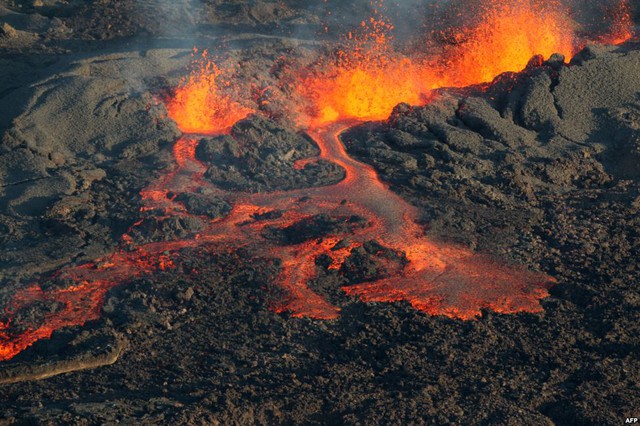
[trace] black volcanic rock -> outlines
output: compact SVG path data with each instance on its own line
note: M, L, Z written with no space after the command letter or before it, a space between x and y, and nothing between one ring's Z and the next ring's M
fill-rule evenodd
M322 160L308 164L300 170L294 167L296 161L316 156L320 153L317 145L305 134L285 128L275 122L260 116L254 116L235 124L229 136L203 139L198 146L196 153L198 159L206 163L208 167L206 178L223 189L248 192L260 192L329 185L340 181L344 175L343 169L334 164Z
M268 239L275 240L284 245L294 245L331 235L342 235L350 233L353 228L366 226L366 220L360 217L355 216L351 217L331 217L327 215L321 214L304 219L284 228L267 227L263 233L263 236Z
M623 182L618 179L632 179L638 181L639 105L637 95L640 91L640 50L596 47L584 50L573 66L558 68L551 64L531 68L518 77L518 84L506 92L499 81L484 94L479 92L470 97L459 94L444 94L439 101L423 107L398 106L388 124L353 129L343 137L350 151L362 160L375 166L384 178L414 197L417 203L423 206L432 234L483 247L495 246L503 238L513 239L515 229L527 229L542 218L552 199L582 191L604 191ZM511 212L508 225L503 218L505 212Z
M195 216L167 217L168 218L151 216L142 220L139 225L131 230L130 235L137 244L145 244L153 242L170 241L192 237L196 234L204 229L204 222L199 218Z
M231 211L231 207L224 199L210 194L194 193L181 193L176 196L174 200L184 205L189 214L200 216L207 216L212 219L223 217Z

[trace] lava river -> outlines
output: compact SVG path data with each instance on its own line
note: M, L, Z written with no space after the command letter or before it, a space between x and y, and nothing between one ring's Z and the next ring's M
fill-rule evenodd
M539 312L541 308L538 300L547 296L552 279L540 273L528 272L522 268L505 266L462 248L434 243L425 237L423 229L416 223L417 213L414 207L386 187L371 167L350 157L339 139L341 133L355 123L332 123L308 132L322 150L318 158L334 162L344 169L345 177L338 185L268 193L228 193L213 186L202 177L206 169L195 157L198 135L185 136L177 141L173 149L177 168L143 190L143 210L161 211L166 217L188 215L183 205L175 200L175 194L207 187L210 196L223 196L234 208L223 219L209 220L205 229L193 238L143 245L132 251L123 250L92 263L62 270L55 276L56 280L76 283L68 287L45 290L39 285L29 287L15 295L6 312L12 314L36 302L57 301L61 307L43 317L41 326L17 334L10 333L11 323L0 324L0 360L11 358L39 339L46 338L59 328L82 324L98 318L106 292L113 287L135 278L174 267L173 259L183 248L210 245L223 247L260 246L261 251L282 260L282 271L277 284L286 296L270 306L276 312L289 311L292 316L331 319L338 317L340 309L309 289L308 283L316 274L316 259L323 254L331 256L333 262L329 269L339 270L352 250L370 240L376 240L386 247L405 253L408 263L400 275L342 288L344 292L368 302L389 302L406 300L416 308L433 315L446 315L453 318L470 319L479 315L481 309L488 308L500 313ZM295 245L280 245L262 236L266 227L284 228L320 214L347 220L355 216L367 219L365 226L354 226L348 235L333 235ZM348 238L348 246L341 242Z

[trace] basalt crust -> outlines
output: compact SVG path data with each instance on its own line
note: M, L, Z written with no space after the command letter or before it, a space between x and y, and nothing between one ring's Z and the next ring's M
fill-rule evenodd
M49 360L38 363L30 362L23 364L19 363L4 364L0 370L0 385L12 384L24 381L30 381L41 380L53 377L57 375L97 368L114 364L119 358L123 351L126 345L126 341L121 337L115 337L112 342L104 344L96 349L96 347L90 348L87 352L67 358L62 360L54 361Z

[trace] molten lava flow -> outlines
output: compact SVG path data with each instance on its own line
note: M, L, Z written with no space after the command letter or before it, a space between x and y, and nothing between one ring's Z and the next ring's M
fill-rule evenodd
M552 280L547 276L501 265L464 249L430 242L415 221L417 215L415 209L382 183L372 168L349 157L338 136L354 122L344 124L334 124L311 130L309 134L317 141L321 151L319 159L332 161L344 169L346 178L337 185L281 192L252 194L224 192L202 178L205 168L195 157L195 140L187 137L179 139L174 146L176 168L141 192L143 199L142 211L163 212L166 218L189 215L174 194L197 191L223 197L233 205L231 212L222 219L208 220L204 229L192 237L174 241L145 244L134 250L123 250L92 263L63 269L51 281L74 285L52 286L34 285L16 294L5 311L6 321L0 323L0 360L10 359L39 339L48 338L58 328L80 325L98 318L107 291L120 283L175 266L174 259L182 249L203 246L226 247L253 246L282 260L282 271L276 283L283 296L269 304L275 312L290 312L292 316L334 320L341 310L312 290L308 284L317 274L316 260L322 255L332 258L327 270L343 270L353 250L374 239L394 250L405 253L409 264L394 276L344 288L345 294L358 296L365 301L389 302L406 300L416 308L433 315L446 315L453 318L470 319L479 315L484 308L504 313L541 311L539 299L547 296L547 290ZM366 224L352 225L347 233L287 244L264 237L266 228L285 229L323 214L335 218L366 217ZM25 330L12 328L12 318L38 304L52 304L39 320ZM128 245L132 239L125 234L122 241Z
M157 247L150 246L131 252L119 252L95 262L62 270L48 281L63 283L72 282L72 286L50 286L32 285L16 293L4 311L5 320L0 320L0 361L10 359L40 339L49 338L54 331L64 327L77 326L99 318L105 295L108 290L121 283L146 273L151 273L172 264L170 257ZM42 318L38 318L25 329L13 329L13 320L15 316L35 305L44 305ZM24 327L25 323L17 326Z
M253 110L233 100L231 95L224 91L233 92L236 88L226 79L222 70L206 56L208 51L204 51L201 59L197 60L191 74L180 83L173 96L166 105L168 111L182 132L197 134L219 134L230 128L233 124L251 114Z
M553 279L543 274L526 271L522 268L500 265L488 257L475 254L463 248L433 242L424 236L423 230L416 224L417 214L415 208L387 188L379 179L375 171L369 166L352 159L346 154L338 136L346 126L334 125L309 132L322 148L323 158L330 159L343 167L346 172L346 179L334 187L326 189L320 197L329 197L334 203L344 196L349 201L341 208L348 209L353 214L373 219L368 228L356 230L350 238L355 244L353 248L375 238L384 246L405 253L409 262L401 275L343 288L346 294L359 296L363 301L388 302L403 300L410 302L415 308L433 315L445 315L453 318L470 319L477 317L484 307L501 313L538 312L542 309L538 301L546 296Z

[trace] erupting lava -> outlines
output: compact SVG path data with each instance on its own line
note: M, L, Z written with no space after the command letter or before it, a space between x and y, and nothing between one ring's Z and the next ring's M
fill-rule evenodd
M229 129L235 123L251 114L252 110L233 100L229 91L233 92L234 88L226 78L222 70L213 62L207 59L207 53L205 49L201 59L196 60L191 74L180 83L179 87L175 89L174 95L166 105L168 111L182 132L198 134L217 134Z
M482 9L480 24L462 31L454 37L461 42L447 53L449 76L445 82L447 86L459 87L492 81L497 75L506 72L517 72L524 69L533 56L540 55L548 59L554 52L569 57L573 54L575 37L567 12L553 1L517 0L513 1L495 1Z
M309 113L311 126L316 126L342 119L377 120L386 119L398 103L423 104L431 97L430 91L444 87L460 87L489 82L501 73L522 71L534 55L542 55L546 58L557 52L569 57L573 52L575 41L568 16L558 5L532 0L514 0L509 1L494 1L482 8L479 23L459 30L449 37L453 42L437 55L409 57L394 50L391 32L394 26L378 15L362 23L361 33L351 34L338 55L334 65L328 64L326 59L301 79L298 89L305 98L312 100Z
M195 192L224 198L232 207L231 213L220 219L201 218L206 224L203 230L191 238L127 248L89 264L65 268L49 280L49 286L33 285L15 294L0 322L0 360L8 360L38 340L49 336L59 328L83 324L98 317L107 290L123 282L175 266L173 260L183 248L210 245L214 247L256 246L282 261L282 271L277 284L287 296L270 307L277 312L289 311L293 316L333 320L341 310L313 291L307 284L317 273L316 259L323 254L333 259L328 269L341 271L353 250L372 240L406 256L407 264L384 278L344 287L342 291L367 302L406 301L423 312L463 319L476 318L484 308L502 313L541 312L539 300L547 296L554 279L516 266L506 266L463 248L430 241L416 222L417 210L381 182L373 168L348 156L338 136L347 128L363 120L384 119L399 102L425 103L432 89L447 86L461 86L489 81L501 72L522 70L534 54L571 53L576 43L560 11L531 0L516 0L505 5L498 1L484 11L481 23L455 36L456 40L440 57L412 59L393 51L389 34L393 26L377 16L362 25L366 34L354 36L355 45L341 51L335 64L325 61L302 77L295 89L308 105L308 134L319 144L320 157L296 163L301 168L320 159L338 164L345 172L345 178L337 185L258 194L224 192L203 178L206 168L194 157L199 135L217 135L227 133L232 125L254 112L238 100L237 93L218 67L203 58L165 106L185 135L174 144L175 169L141 191L143 212L158 214L157 220L190 215L177 196ZM357 217L367 220L362 226L354 226L344 235L329 235L317 240L285 245L263 237L266 227L283 229L323 214L338 219ZM12 326L15 317L35 304L46 304L50 308L39 323L26 330ZM131 236L123 236L123 247L131 244Z
M311 100L311 125L318 126L344 119L378 120L387 118L395 106L402 102L413 104L423 104L426 100L426 95L431 89L442 86L424 73L425 69L409 58L394 52L392 48L390 32L394 26L379 17L375 17L366 22L362 22L362 33L351 34L346 46L338 54L335 66L329 63L320 63L320 69L313 69L299 83L297 89L305 99Z
M613 12L613 21L610 33L599 37L599 42L607 44L620 44L630 40L633 36L633 30L634 26L631 14L631 9L628 0L623 0Z

